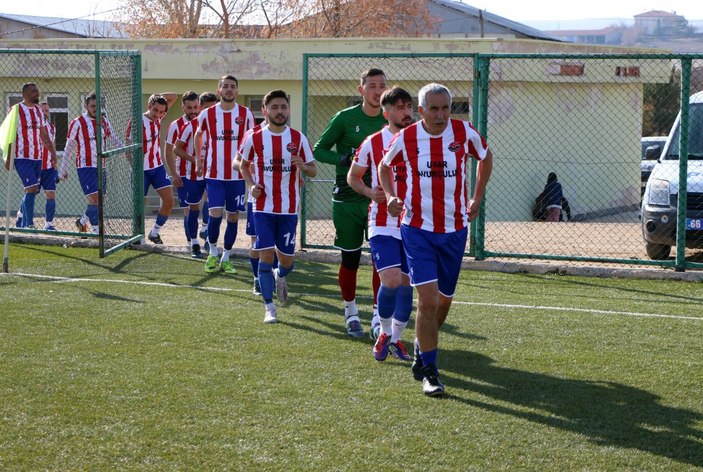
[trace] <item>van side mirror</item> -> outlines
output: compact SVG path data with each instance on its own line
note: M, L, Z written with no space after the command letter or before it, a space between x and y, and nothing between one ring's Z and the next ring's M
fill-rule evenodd
M661 154L661 147L658 145L654 145L646 148L645 155L645 159L648 160L654 160L659 159L659 158Z

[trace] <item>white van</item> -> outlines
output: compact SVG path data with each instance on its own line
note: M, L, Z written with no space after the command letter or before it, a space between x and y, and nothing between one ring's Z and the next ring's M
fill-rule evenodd
M642 229L647 255L654 260L662 260L668 258L672 248L676 243L677 202L679 186L679 146L680 112L665 143L661 154L648 180L643 197L641 212ZM687 188L686 223L686 248L703 248L703 92L698 92L690 97L689 119Z

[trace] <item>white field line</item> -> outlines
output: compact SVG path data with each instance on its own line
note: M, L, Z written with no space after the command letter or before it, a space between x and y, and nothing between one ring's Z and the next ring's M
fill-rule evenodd
M703 317L693 317L687 316L605 310L552 306L509 304L461 301L455 300L453 305L479 306L512 309L541 310L588 313L606 315L617 315L648 318L660 318L703 321ZM181 289L185 288L221 292L250 292L250 289L235 289L220 287L212 287L188 285L182 285L158 282L151 282L114 279L76 278L23 273L0 273L0 276L13 276L44 279L60 283L88 282L93 283L116 283ZM319 294L309 293L300 293L299 296L319 296ZM358 298L372 298L368 296L358 296Z

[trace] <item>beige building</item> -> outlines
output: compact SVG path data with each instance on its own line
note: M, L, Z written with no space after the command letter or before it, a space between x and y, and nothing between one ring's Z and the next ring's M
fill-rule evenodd
M510 195L515 203L497 208L489 207L489 218L521 221L529 219L532 201L541 190L547 173L554 169L562 175L574 171L581 181L569 185L572 208L577 215L636 205L639 200L640 183L639 170L643 93L642 84L646 82L669 82L669 61L601 60L597 67L585 61L543 60L537 62L501 60L493 63L490 71L489 118L489 139L498 161L492 183L492 193ZM139 50L142 54L142 83L144 100L155 92L214 91L220 75L232 73L240 80L240 102L259 114L262 95L273 89L283 89L290 94L292 111L291 126L301 128L303 124L303 54L308 53L372 54L381 56L391 54L519 53L523 54L636 53L630 49L518 39L355 39L323 40L293 40L226 41L218 40L62 40L4 41L0 47L123 50ZM352 74L329 71L327 95L338 95L331 106L316 105L316 123L308 123L308 136L313 143L330 117L354 98L359 72L364 67L358 66ZM65 97L65 112L69 120L81 113L81 96L93 88L90 79L37 79L44 94ZM389 74L390 82L402 84L411 78L415 81L446 81L441 71L410 66ZM0 77L0 86L6 105L27 77ZM452 90L469 91L473 88L473 75L470 65L461 78L454 78L447 84ZM604 118L610 123L606 131L590 130L588 125ZM465 116L470 118L471 93L460 91L458 99L467 103ZM603 188L595 193L585 182L586 177L596 179ZM625 164L615 168L592 163L602 159ZM323 218L330 205L320 203L310 207L326 209L310 215ZM164 124L181 115L177 105L167 114ZM329 193L325 189L316 200L329 201ZM81 82L80 93L64 93ZM323 178L331 176L331 167L324 165ZM557 164L545 163L545 153L549 154ZM375 65L374 59L367 59L366 68ZM586 133L587 139L573 139ZM536 117L535 109L543 110Z

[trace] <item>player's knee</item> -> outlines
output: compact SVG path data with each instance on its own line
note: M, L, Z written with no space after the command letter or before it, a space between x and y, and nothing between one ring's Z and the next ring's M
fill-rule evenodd
M360 262L361 254L361 249L354 251L342 251L342 266L350 270L358 270Z
M396 268L391 268L379 272L380 279L383 286L393 289L397 288L401 286L403 281L400 270Z

